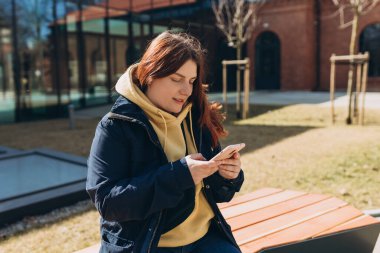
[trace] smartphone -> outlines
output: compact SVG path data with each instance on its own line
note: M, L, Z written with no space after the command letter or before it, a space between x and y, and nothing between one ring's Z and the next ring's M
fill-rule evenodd
M226 147L211 159L212 160L221 160L231 158L234 154L238 152L245 147L245 143L238 143L240 144L236 144L230 145Z

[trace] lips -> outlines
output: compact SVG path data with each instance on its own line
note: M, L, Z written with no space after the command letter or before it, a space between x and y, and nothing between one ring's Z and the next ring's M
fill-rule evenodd
M186 101L183 99L173 98L174 101L179 104L182 104Z

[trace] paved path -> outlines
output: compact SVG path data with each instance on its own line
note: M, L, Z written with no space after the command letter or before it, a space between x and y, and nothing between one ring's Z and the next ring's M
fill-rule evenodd
M255 91L250 93L250 103L260 105L281 105L304 104L310 104L327 107L330 106L330 96L329 92L320 92L298 91ZM108 112L112 105L105 105L107 106L102 106L80 110L76 111L76 118L96 118L100 117ZM380 92L367 92L365 99L365 104L366 108L376 109L380 109ZM343 107L347 106L348 100L346 93L342 92L336 92L334 105L337 107ZM209 93L209 100L222 102L223 98L222 93ZM227 94L227 99L228 103L235 103L236 99L236 92L231 92Z
M330 106L330 96L329 92L320 92L298 91L285 91L281 92L277 91L256 91L250 93L250 104L273 105L280 105L303 104L314 104L322 106ZM365 102L366 108L380 108L380 92L368 92L365 97ZM335 98L334 102L335 106L346 106L348 102L348 98L345 92L339 92L335 94ZM210 100L221 101L223 100L222 93L214 93L209 95ZM227 93L227 101L230 103L235 103L236 99L236 93Z

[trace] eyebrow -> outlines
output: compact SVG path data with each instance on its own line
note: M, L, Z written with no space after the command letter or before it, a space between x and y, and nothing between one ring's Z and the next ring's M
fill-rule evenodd
M177 73L173 73L181 77L186 78L185 76L181 74L176 72ZM192 79L196 79L196 77L191 77L193 78L189 78Z

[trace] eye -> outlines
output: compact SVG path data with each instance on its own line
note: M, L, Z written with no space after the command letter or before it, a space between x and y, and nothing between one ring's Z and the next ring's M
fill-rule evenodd
M171 78L172 81L175 82L179 83L181 80L179 79Z

